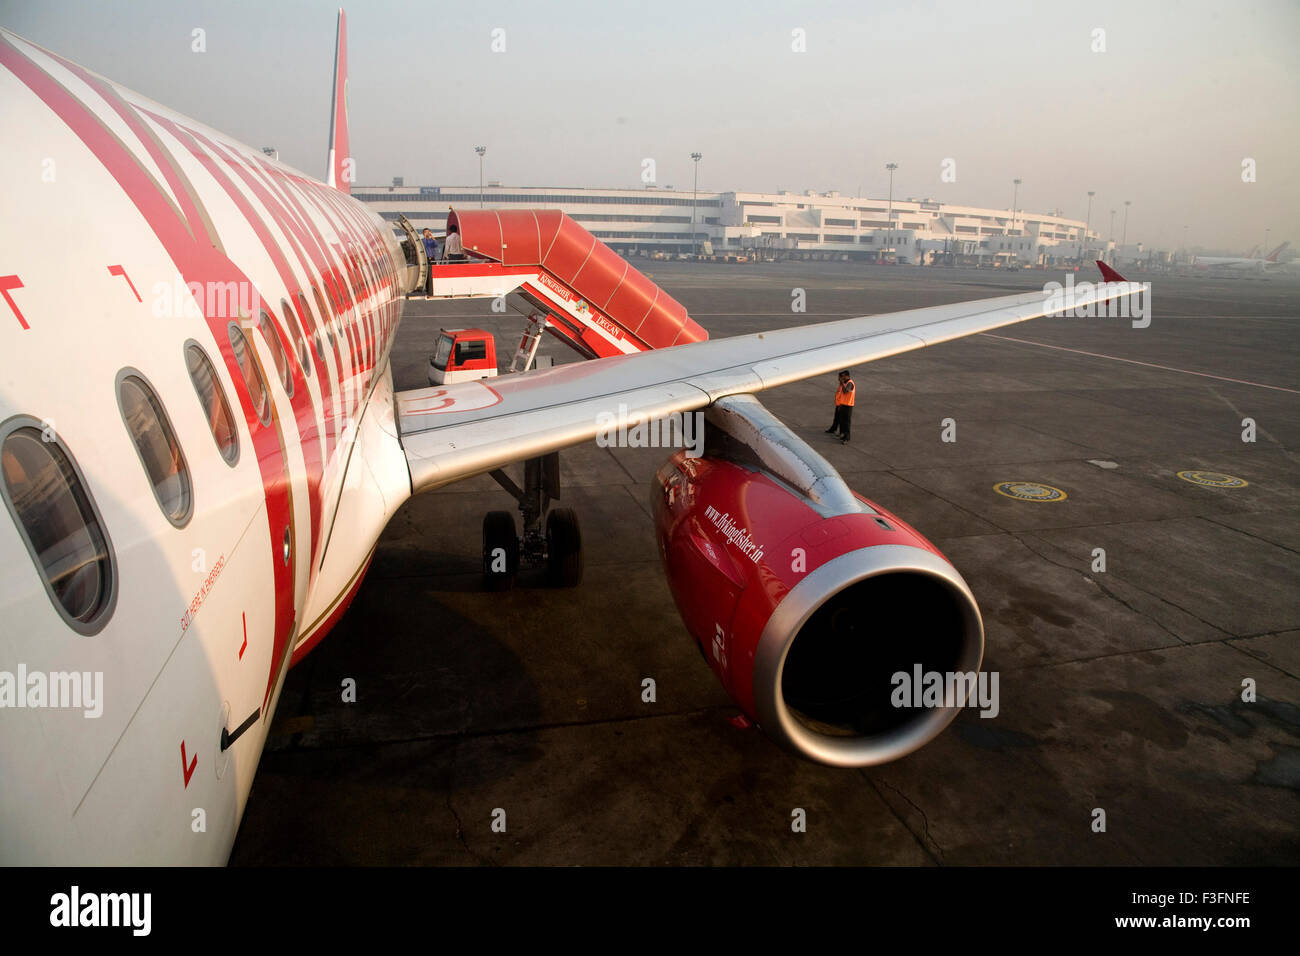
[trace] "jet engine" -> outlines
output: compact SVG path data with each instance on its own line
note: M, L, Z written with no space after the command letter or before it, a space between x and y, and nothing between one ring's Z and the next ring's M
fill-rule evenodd
M748 716L782 744L815 761L842 767L872 766L904 756L937 736L963 707L983 655L983 625L976 602L961 575L930 542L896 516L850 490L834 468L748 394L721 399L707 411L703 454L679 451L664 463L651 490L658 541L669 585L685 625L728 692ZM924 706L901 688L933 673L971 675L961 691Z

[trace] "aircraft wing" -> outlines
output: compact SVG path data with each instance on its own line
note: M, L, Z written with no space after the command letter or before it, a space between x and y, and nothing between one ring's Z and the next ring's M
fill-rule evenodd
M399 392L396 397L398 422L411 476L413 494L593 439L606 430L611 414L631 427L643 421L701 409L728 395L755 392L1061 311L1062 299L1043 291L781 329L589 361L489 379ZM1120 281L1075 287L1068 304L1075 306L1126 298L1140 292L1140 283Z

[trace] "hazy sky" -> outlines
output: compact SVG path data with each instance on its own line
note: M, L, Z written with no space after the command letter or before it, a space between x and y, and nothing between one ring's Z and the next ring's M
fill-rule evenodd
M1125 199L1132 199L1127 238L1167 248L1180 246L1185 223L1192 245L1244 249L1269 238L1300 240L1300 5L1280 2L831 2L421 2L354 0L348 3L351 137L359 184L473 184L479 179L474 144L487 145L486 176L509 185L638 186L644 157L655 159L659 184L691 188L691 151L701 151L700 188L766 191L816 189L884 196L887 161L898 162L894 195L1009 208L1014 177L1021 177L1020 208L1084 217L1087 189L1096 190L1091 223L1106 236L1113 207L1118 238ZM275 145L286 162L323 177L337 5L309 0L0 0L1 25L252 145ZM190 52L193 29L206 30L206 53ZM1257 182L1242 183L1242 161L1255 159ZM956 182L940 181L945 158L956 160ZM493 30L504 30L505 52L492 52ZM806 52L793 51L795 29L804 31ZM1097 28L1104 30L1105 52L1092 52Z

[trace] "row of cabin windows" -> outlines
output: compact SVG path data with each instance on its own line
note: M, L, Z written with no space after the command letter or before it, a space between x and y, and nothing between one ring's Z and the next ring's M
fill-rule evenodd
M0 432L0 463L5 501L23 537L55 605L74 629L84 634L97 632L106 622L117 592L112 548L104 524L71 453L56 432L27 418L16 418ZM157 393L140 373L126 368L117 376L117 396L120 412L159 508L171 524L182 528L192 515L193 497L190 472L174 430ZM196 343L186 343L185 363L220 456L233 467L239 458L238 439L230 407L210 359Z
M115 600L116 584L112 545L85 481L66 446L50 427L28 417L17 417L0 428L0 470L5 502L21 533L55 605L73 629L89 635L104 627ZM117 394L120 412L162 513L174 526L184 527L193 512L191 475L174 429L156 392L140 373L126 368L117 377ZM185 363L218 452L231 468L239 461L239 442L231 408L211 360L196 342L185 344ZM270 423L271 398L250 344L237 324L227 326L231 346L255 412L264 426ZM281 383L290 399L293 395L293 380L286 356L286 343L264 310L258 320ZM307 348L288 301L282 300L282 312L305 376L311 374ZM332 347L335 343L333 326L321 292L311 287ZM312 333L317 359L325 360L319 331ZM297 299L303 315L311 315L306 298L300 291Z

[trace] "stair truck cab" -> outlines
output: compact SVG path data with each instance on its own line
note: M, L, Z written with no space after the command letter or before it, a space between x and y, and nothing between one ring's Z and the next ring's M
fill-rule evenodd
M498 371L494 337L484 329L470 329L442 329L429 364L428 379L431 385L443 385L498 376Z

